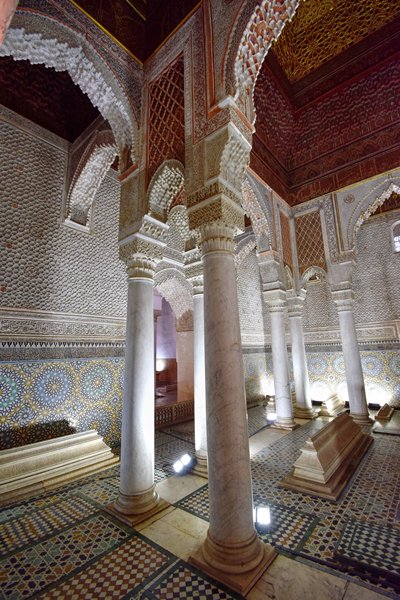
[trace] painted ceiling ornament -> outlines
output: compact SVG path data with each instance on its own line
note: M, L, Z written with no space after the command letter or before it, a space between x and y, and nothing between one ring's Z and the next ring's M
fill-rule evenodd
M398 2L388 2L384 0L371 0L367 2L350 2L346 0L304 0L300 5L296 14L296 18L290 26L284 30L273 51L289 82L293 83L300 80L308 75L313 71L382 27L400 14L400 6Z
M127 113L124 107L105 80L102 74L95 69L93 64L86 56L81 46L71 47L66 43L62 43L55 39L45 39L38 33L28 33L22 28L15 29L11 28L8 32L4 43L0 48L0 56L10 56L17 60L27 60L32 64L42 64L48 68L53 68L57 71L67 71L73 81L89 98L92 103L109 123L121 152L126 146L134 148L134 138L132 126Z
M355 199L355 196L351 194L347 194L343 199L344 203L349 204L353 203Z
M256 8L245 30L241 40L236 58L236 97L242 108L247 108L246 112L253 122L255 118L252 108L243 106L246 101L252 98L254 88L257 77L264 59L272 43L278 39L287 21L292 19L299 5L300 0L264 0Z

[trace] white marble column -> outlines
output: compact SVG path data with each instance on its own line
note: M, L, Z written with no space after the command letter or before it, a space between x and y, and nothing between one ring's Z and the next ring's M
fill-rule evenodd
M298 295L294 292L288 292L288 310L292 347L292 358L296 400L295 417L306 419L312 419L316 417L317 413L312 407L307 361L302 320L302 311L306 294L306 290L302 289Z
M274 552L257 537L253 521L253 509L243 364L241 346L234 252L233 229L227 226L214 224L201 227L204 277L204 323L208 459L210 517L207 537L198 555L191 557L191 561L202 569L240 591L247 590L250 583L254 582L274 557Z
M147 518L165 507L166 503L160 499L155 490L154 477L154 377L155 373L154 356L153 276L154 272L154 265L151 260L138 259L129 266L128 273L128 298L126 336L125 365L122 418L120 488L118 500L107 508L119 519L133 525Z
M194 296L193 294L194 310L193 316L194 336L194 381L195 423L195 451L197 462L193 472L198 475L208 477L207 458L207 438L206 423L205 360L204 337L204 305L203 282L193 282Z
M293 416L293 410L291 396L287 349L285 333L285 311L287 304L285 291L281 289L276 289L263 292L264 299L267 305L270 315L271 323L271 343L275 394L276 420L273 427L293 430L298 426L295 422Z
M338 310L343 355L345 366L348 395L350 410L350 414L356 422L362 424L371 422L369 415L360 355L355 326L353 310L353 303L354 295L352 289L332 290L333 298Z

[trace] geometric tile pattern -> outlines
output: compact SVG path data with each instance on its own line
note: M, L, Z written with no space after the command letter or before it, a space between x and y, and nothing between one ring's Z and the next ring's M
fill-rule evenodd
M208 521L209 519L209 505L208 484L205 485L176 503L176 506L201 518Z
M346 559L359 563L366 564L370 567L398 574L398 582L400 585L400 529L389 528L381 525L379 526L362 523L355 521L348 521L344 527L340 538L336 548L335 554L340 560Z
M0 563L0 598L25 598L44 592L44 597L73 598L119 597L140 598L239 598L139 534L98 511L118 494L119 479L118 466L25 502L20 502L1 511L0 519L4 524L0 540L3 557ZM265 448L251 459L254 505L270 507L271 523L259 536L280 550L308 559L336 572L347 572L347 576L361 578L393 599L400 590L399 555L400 539L400 440L395 436L374 436L374 442L361 462L351 481L337 503L279 488L279 481L291 468L307 438L317 432L325 424L319 420L308 423ZM160 480L169 475L173 458L185 451L193 451L193 447L178 428L177 434L161 432L156 436L156 456L161 465L156 474ZM178 502L176 506L207 521L209 516L208 484ZM265 407L249 409L249 424L264 425Z
M337 502L279 488L279 482L291 469L307 439L315 433L325 424L321 420L308 423L265 448L251 459L253 492L255 506L270 506L271 526L261 537L278 548L312 560L340 571L344 571L342 549L354 553L354 560L365 566L363 571L358 567L353 573L382 587L390 594L400 583L397 579L399 561L400 509L400 439L395 436L384 436L374 435L374 442L364 457L350 482ZM206 485L176 503L178 507L205 520L209 518L208 486ZM346 547L349 537L343 538L343 543L337 548L338 541L349 522L356 522L359 529L350 549ZM387 575L383 580L370 576L370 571L379 566ZM369 539L374 541L370 545L368 552L362 550L363 543L367 544ZM383 556L385 546L387 550L387 561ZM345 570L350 570L347 563Z
M182 54L173 64L169 66L157 80L151 82L149 86L149 107L148 130L149 139L148 148L149 155L148 159L149 181L158 167L164 160L171 159L180 160L184 165L185 159L184 153L185 147L184 110L184 63Z
M191 600L194 598L216 600L225 600L242 598L242 596L237 595L231 590L228 591L223 585L214 581L206 579L204 575L185 563L181 562L172 566L168 573L149 587L142 597L154 600L161 598L167 600Z
M259 537L268 543L272 544L276 547L288 551L299 552L302 542L317 522L317 519L312 515L304 513L296 512L282 506L269 504L271 522L263 532L259 532ZM254 503L257 507L257 498L254 498Z
M121 598L145 582L150 576L154 577L160 569L165 568L171 561L170 556L163 551L158 550L142 539L136 536L107 554L102 558L70 579L45 594L45 599L69 599L73 600L81 598L87 600L96 600L100 597L110 599Z
M71 574L74 570L85 565L90 561L109 550L129 536L126 531L101 515L96 515L86 522L82 523L47 540L39 543L25 550L20 551L3 560L1 564L3 578L2 590L4 597L27 598L64 576Z
M313 266L318 266L322 268L326 271L326 264L320 216L319 212L317 211L300 216L295 219L296 235L296 240L298 256L299 269L301 276L307 268Z
M267 421L267 413L271 411L264 406L258 406L248 410L248 430L249 438L266 427L271 424Z
M89 499L97 503L102 506L106 505L114 501L118 496L118 485L116 486L106 480L98 482L92 482L85 485L79 488L79 495Z
M122 383L125 359L117 357L105 358L22 361L17 363L1 363L0 368L1 407L0 426L0 444L3 449L31 443L89 429L96 429L109 445L119 444L120 436L122 400Z
M30 542L41 539L80 520L82 520L92 514L97 510L94 506L82 499L77 497L72 497L59 503L39 511L27 514L3 524L0 531L0 553L3 555L18 548L22 547Z

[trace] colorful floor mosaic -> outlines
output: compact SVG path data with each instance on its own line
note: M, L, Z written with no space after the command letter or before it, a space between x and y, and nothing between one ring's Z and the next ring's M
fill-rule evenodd
M26 501L13 504L0 511L0 599L18 599L31 597L69 599L92 598L194 598L232 599L238 597L198 572L138 533L116 521L103 510L105 506L117 498L119 486L119 466L72 483L51 493L43 494ZM193 424L184 424L156 434L155 467L155 481L159 482L172 474L172 463L185 452L194 452ZM255 428L266 426L257 409L250 409Z
M119 485L118 466L46 494L7 507L0 512L0 599L15 600L35 597L43 599L137 598L152 600L166 598L190 600L194 598L233 599L240 597L132 529L120 523L103 511L105 505L117 498ZM375 436L374 442L338 503L311 497L278 488L279 481L289 471L306 439L325 424L314 420L260 451L251 461L255 504L270 506L271 523L258 535L281 551L301 560L316 562L324 568L357 582L361 581L391 598L397 598L400 591L400 439L393 436ZM169 477L173 460L185 451L194 451L190 437L171 430L156 433L156 481ZM175 505L206 520L208 520L208 488L207 483ZM263 407L249 410L249 430L257 430L266 426Z
M365 456L338 503L279 488L279 482L292 468L306 440L324 426L324 422L318 420L310 422L267 447L252 458L252 474L254 502L256 506L270 506L271 524L260 536L278 549L334 569L339 572L348 572L385 590L389 596L397 598L400 588L400 438L393 436L374 436L374 443ZM208 519L209 505L207 484L179 502L177 506L204 519Z

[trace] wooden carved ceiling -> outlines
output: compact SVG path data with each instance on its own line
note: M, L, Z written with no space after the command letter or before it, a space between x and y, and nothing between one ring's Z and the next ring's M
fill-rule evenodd
M72 81L67 72L58 72L39 64L33 65L26 60L15 61L9 57L1 57L0 62L0 103L10 109L70 142L75 141L79 136L100 114L98 109L94 107L89 99Z
M72 0L74 5L83 12L103 29L130 53L143 62L159 47L175 28L179 26L195 8L201 0L181 0L177 1L149 0Z
M288 24L263 64L255 87L254 98L257 119L250 165L255 172L292 205L317 197L398 166L400 151L400 3L376 0L303 0L292 22Z
M301 80L313 71L380 29L400 15L400 3L383 0L303 0L300 5L290 26L285 27L272 52L273 52L287 79L291 83Z

